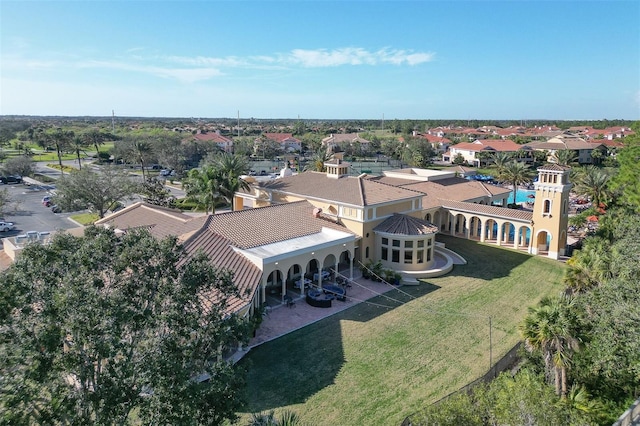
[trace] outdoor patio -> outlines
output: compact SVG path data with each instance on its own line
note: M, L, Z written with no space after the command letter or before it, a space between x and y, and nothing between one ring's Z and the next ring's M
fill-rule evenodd
M327 308L314 307L308 304L298 291L294 296L294 305L290 307L284 304L269 307L268 311L256 333L255 337L250 340L248 347L251 348L276 338L349 308L395 288L391 285L362 278L359 274L347 289L346 301L333 300L331 306Z

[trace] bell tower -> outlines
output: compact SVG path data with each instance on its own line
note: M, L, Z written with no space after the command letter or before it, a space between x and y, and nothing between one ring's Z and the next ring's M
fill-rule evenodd
M565 251L567 240L567 235L569 204L569 196L572 185L569 181L570 168L553 164L538 167L538 180L535 184L535 201L532 221L533 229L530 250L531 254L540 254L548 251L548 257L555 259L565 255Z

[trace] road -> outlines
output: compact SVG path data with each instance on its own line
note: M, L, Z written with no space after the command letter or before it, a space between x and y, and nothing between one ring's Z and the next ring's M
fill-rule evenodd
M59 179L61 175L59 170L48 167L47 164L53 164L50 160L49 162L37 162L35 167L36 173L44 175L52 179ZM165 186L175 198L184 198L186 194L183 190L179 189L174 186ZM91 167L93 170L98 171L100 166L93 165L93 160L83 160L82 165L84 167ZM77 168L78 165L77 160L63 160L63 165ZM131 180L142 182L142 176L136 173L130 173Z

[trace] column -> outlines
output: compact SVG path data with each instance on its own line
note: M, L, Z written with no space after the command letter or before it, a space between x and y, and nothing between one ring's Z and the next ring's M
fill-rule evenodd
M487 232L486 224L487 220L482 221L481 219L481 230L480 241L484 243L486 238L486 230Z
M354 254L350 252L350 258L349 275L349 279L352 280L353 280L353 260Z

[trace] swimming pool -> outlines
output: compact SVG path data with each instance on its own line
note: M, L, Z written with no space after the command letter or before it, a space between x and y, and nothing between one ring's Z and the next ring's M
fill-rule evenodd
M516 203L522 203L531 202L535 201L535 198L531 197L528 196L531 195L535 195L535 191L529 190L519 190L521 189L517 190L516 199ZM509 197L508 199L508 203L513 203L513 192L511 192Z

